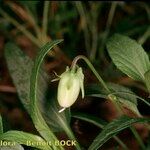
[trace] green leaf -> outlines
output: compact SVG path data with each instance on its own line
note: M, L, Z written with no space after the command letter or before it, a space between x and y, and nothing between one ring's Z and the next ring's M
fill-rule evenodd
M120 103L125 107L129 109L139 116L141 116L141 115L137 107L138 103L137 105L137 101L136 96L132 96L135 95L131 90L123 86L117 84L111 83L109 83L108 86L112 92L112 94L116 96L117 97L116 101L120 101L118 102Z
M130 118L126 116L123 116L121 117L117 119L116 119L107 125L106 125L102 131L94 140L90 146L88 150L95 150L99 149L102 145L115 135L122 131L123 130L129 127L134 123L137 123L150 122L150 119L142 118Z
M0 134L4 133L3 132L3 124L1 114L0 116Z
M28 112L29 112L30 107L29 109L30 102L29 99L29 94L30 80L31 70L33 66L33 63L30 58L21 51L15 44L11 43L7 43L5 47L5 56L8 68L11 76L13 80L15 86L17 90L17 92L21 101ZM41 85L43 85L42 83Z
M30 113L30 103L29 99L30 85L30 80L31 72L33 65L33 61L20 50L16 45L12 43L8 43L7 45L6 43L5 55L10 73L13 79L13 81L17 89L17 91L22 102L25 106L29 113ZM47 79L47 75L43 70L39 70L38 75L38 83L36 94L37 92L38 104L39 108L42 113L44 118L49 126L53 131L57 131L57 132L62 130L67 131L65 130L69 131L69 129L68 125L70 121L70 113L69 109L65 110L63 113L59 114L58 111L59 108L57 104L53 101L57 99L46 99L45 95L46 95L47 90L47 86L49 82ZM47 105L46 101L52 101ZM49 42L46 46L50 46ZM35 121L36 124L39 118ZM48 108L44 107L47 106ZM54 109L57 108L56 110Z
M109 95L115 95L116 97L116 101L118 102L125 107L129 109L135 113L139 116L141 116L140 113L137 108L137 102L136 95L129 89L123 86L113 83L107 83L108 88L110 89L111 93L109 93L103 88L96 84L94 85L90 85L86 92L86 94L90 96L103 98L107 99Z
M103 129L105 125L106 127L107 123L107 122L104 121L99 118L88 114L80 113L72 113L72 116L75 118L83 120L93 124L94 125L98 127ZM127 146L116 136L112 137L119 143L117 144L120 144L124 150L128 150Z
M89 114L74 112L70 113L72 114L72 117L86 121L91 123L100 128L103 128L106 124L107 126L107 122L99 118Z
M38 77L41 65L44 58L47 53L55 46L63 40L57 40L55 41L49 42L42 47L37 56L35 60L31 75L30 82L30 101L31 99L30 106L30 113L34 124L37 130L46 141L50 141L55 142L57 139L53 132L52 131L48 126L43 117L40 111L38 104L37 91L38 81ZM56 145L52 145L53 148L56 149L63 149L63 148L60 144L57 148Z
M145 78L145 82L148 90L150 94L150 70L148 71L144 74Z
M117 67L119 69L124 73L135 80L142 81L144 81L145 78L144 77L145 72L147 72L150 68L150 64L148 56L140 44L139 44L134 40L130 39L129 37L117 34L116 34L110 38L107 43L107 49L110 56L114 63Z
M30 79L30 92L29 96L31 101L31 105L32 103L33 105L37 103L37 99L38 87L37 89L38 85L38 79L40 71L40 69L42 62L43 61L46 54L55 46L63 40L55 40L57 41L49 42L42 47L37 56L35 60L34 65L32 69L32 71ZM31 110L32 112L32 108L31 106Z
M30 111L29 104L30 106L29 94L30 82L30 78L33 65L33 61L26 55L21 51L19 47L12 43L7 43L5 46L5 56L8 68L14 84L17 90L17 92L21 101L28 112ZM42 69L40 73L39 80L40 87L38 90L38 96L41 104L40 104L41 106L45 97L45 93L47 88L47 82L48 76Z
M49 115L53 116L51 118L47 119L47 123L51 124L51 127L53 127L53 131L56 131L54 130L57 126L57 132L58 130L59 129L63 129L67 135L69 139L77 141L70 127L69 123L70 123L71 116L70 111L70 109L68 108L62 112L60 114L59 111L61 109L58 103L58 102L55 97L57 96L52 95L54 96L50 98L48 103L45 107L48 113L45 114L45 118L49 116ZM80 150L80 146L79 146L78 142L77 142L76 147L76 149Z
M33 61L18 48L15 44L11 43L7 43L5 49L5 56L10 74L12 78L18 94L21 101L25 107L28 112L30 113L30 103L29 99L30 85L30 81L31 73L33 65ZM51 101L57 101L54 98L49 100L46 100L45 96L47 91L47 87L49 82L48 79L48 75L42 70L40 70L38 80L38 93L37 91L38 97L38 102L40 109L42 112L44 118L53 131L57 131L56 132L64 130L62 127L62 122L63 120L66 124L70 122L69 109L67 109L63 112L60 114L58 113L59 109L58 105ZM49 101L49 103L48 104L44 101ZM60 119L61 117L61 122L58 118L58 115ZM45 109L45 107L46 106L49 108ZM57 118L56 116L57 114Z
M31 77L30 80L30 91L31 109L31 116L36 128L40 134L41 134L43 138L47 140L47 141L52 140L52 142L55 142L57 139L53 133L50 128L48 128L47 124L44 119L40 111L37 103L38 101L37 94L38 76L40 68L44 58L49 51L55 46L61 42L63 41L61 40L57 40L55 41L49 42L43 46L39 52L39 53L36 58L35 61L32 71ZM61 125L64 129L64 130L71 139L75 140L75 138L67 124L63 124L66 122L62 121L64 122L60 121ZM52 145L54 149L63 149L62 145L60 145L56 147L56 145ZM80 150L80 147L77 143L76 148L79 150ZM58 120L62 119L60 115L59 115L57 111L57 117L59 116L60 119Z
M59 131L63 131L63 130L65 131L67 127L67 131L68 130L71 117L70 111L71 110L67 109L64 111L60 113L59 112L60 108L61 109L58 103L55 95L52 95L53 97L49 99L48 100L48 101L45 106L45 110L47 110L43 112L44 116L44 118L45 118L47 122L53 130L54 131L58 132ZM50 116L52 117L49 117Z
M24 148L20 145L17 143L16 143L12 146L2 146L1 145L0 150L24 150ZM7 142L7 141L6 140L6 142ZM12 142L12 144L13 144L13 143Z
M45 144L42 145L42 143L46 143L42 138L36 135L35 135L28 133L20 131L10 131L6 132L0 135L0 140L10 141L29 146L29 145L31 143L33 143L33 145L30 145L32 147L39 148L37 149L45 150L50 149L49 145L47 144L43 145Z

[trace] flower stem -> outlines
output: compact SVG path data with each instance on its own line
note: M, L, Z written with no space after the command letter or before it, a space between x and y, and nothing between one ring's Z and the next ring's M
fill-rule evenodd
M111 92L101 77L95 69L93 65L91 63L86 57L82 55L78 55L77 58L76 56L72 62L72 67L71 65L72 70L75 70L77 62L79 59L83 59L87 64L91 70L97 78L99 81L101 83L108 93L112 93Z
M108 95L114 95L121 94L125 94L129 96L132 96L142 101L150 107L150 103L145 100L146 99L141 98L141 97L129 92L119 91L115 92L112 92L112 93Z

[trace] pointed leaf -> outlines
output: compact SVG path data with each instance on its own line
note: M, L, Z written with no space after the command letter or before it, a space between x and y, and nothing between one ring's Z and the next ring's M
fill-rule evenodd
M43 150L46 150L50 148L48 144L43 145L39 143L45 143L45 141L40 137L39 136L24 132L20 131L9 131L7 132L6 132L0 135L0 140L4 140L8 141L17 142L17 143L29 146L29 142L33 143L34 144L30 146L33 147Z
M29 98L29 94L30 80L31 72L33 65L33 64L32 60L19 49L15 44L11 43L7 43L5 47L5 56L9 71L12 78L18 94L20 99L24 106L27 110L29 113L29 105L30 103ZM41 83L41 90L45 89L44 88L43 85L46 85L43 83ZM40 94L44 93L44 91L39 91ZM42 97L39 99L43 99Z
M102 145L115 135L122 131L123 130L129 127L134 123L137 123L150 122L150 119L142 118L130 118L126 116L123 116L121 117L117 119L116 119L104 127L104 128L100 134L95 138L93 142L90 146L88 150L95 150L99 149Z
M30 86L30 81L31 73L33 65L33 61L18 48L15 44L11 43L7 43L5 49L5 56L10 74L12 78L18 94L21 101L27 110L29 112L30 112L30 108L29 104L30 104L29 98ZM56 116L50 113L46 113L51 109L47 110L45 108L45 103L46 99L45 96L47 89L48 83L49 83L48 79L48 75L42 70L41 69L39 74L38 81L38 87L37 92L38 102L40 109L42 112L44 116L43 116L50 127L52 127L53 130L58 132L59 131L63 130L61 125L59 121L55 122L50 121L55 119ZM70 120L68 114L69 114L69 110L68 109L63 113L59 114L61 119L62 118L66 121L68 121ZM51 107L56 113L58 110L59 109L53 109L57 107L56 103L52 103L47 106ZM51 100L55 100L57 99L53 99Z
M107 43L107 49L110 56L114 63L117 67L119 69L130 77L134 79L134 80L143 81L144 81L144 73L150 69L150 64L148 56L140 44L139 44L134 40L130 39L129 37L118 34L116 34L110 38Z
M112 92L113 95L113 92L116 97L117 97L117 101L119 101L119 103L120 103L125 107L128 109L129 109L139 116L141 116L141 115L137 107L138 103L137 102L136 96L134 96L135 94L128 88L117 84L111 83L108 84L108 85L110 88Z
M24 148L20 145L17 143L14 144L14 146L12 142L12 144L13 146L2 146L1 145L0 150L24 150Z
M90 85L86 91L86 94L90 96L103 98L107 99L109 95L115 95L117 99L115 100L117 101L127 108L134 112L135 113L139 116L140 116L140 112L138 110L137 106L137 102L136 95L129 89L123 86L117 84L111 83L107 83L107 85L110 90L112 94L109 93L104 89L98 85L97 84L93 85Z
M63 40L57 40L48 43L43 46L39 52L35 60L30 80L30 92L31 106L31 113L32 119L38 131L42 136L42 137L48 141L51 140L55 142L57 139L53 133L52 132L50 128L48 128L47 124L44 119L41 113L37 104L38 101L37 94L38 77L40 68L44 58L49 51L55 46L61 42ZM66 125L61 125L64 129L68 135L69 136L71 135L70 131L71 130L66 130L66 126L69 129L68 124L64 124ZM52 145L54 149L57 148L63 149L62 145L59 145L59 147L56 147L56 145ZM42 131L41 129L42 127ZM73 136L72 138L74 138Z
M107 123L107 122L103 121L105 120L102 120L99 118L92 115L81 113L72 113L72 116L75 118L83 120L93 124L94 125L98 127L103 129L105 125L106 127ZM121 145L124 150L129 150L125 144L116 136L113 136L113 137L118 143L119 144Z

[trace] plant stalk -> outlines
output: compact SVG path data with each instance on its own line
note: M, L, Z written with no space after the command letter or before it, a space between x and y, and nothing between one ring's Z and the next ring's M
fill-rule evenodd
M101 83L108 93L112 93L111 92L103 80L95 69L93 65L91 63L86 57L82 55L78 55L77 58L76 56L72 62L72 67L71 65L72 70L75 70L76 66L78 60L83 59L91 70L95 76L96 76L100 83Z

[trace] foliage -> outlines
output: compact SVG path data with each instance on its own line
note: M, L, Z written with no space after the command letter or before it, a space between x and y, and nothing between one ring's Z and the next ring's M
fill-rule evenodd
M64 145L56 145L55 142L60 140L62 132L68 137L62 138L76 141L75 149L80 150L86 148L78 136L74 133L73 124L81 120L89 124L93 124L101 129L93 139L88 149L93 150L101 148L109 139L114 138L118 145L127 150L129 149L125 142L117 134L127 128L130 129L141 149L149 149L149 143L146 141L145 144L139 134L134 127L133 123L141 123L149 133L149 125L150 119L145 117L139 107L139 103L145 106L150 106L148 98L143 96L149 94L150 90L150 68L149 53L146 47L149 39L150 31L149 23L150 19L149 6L145 2L140 3L130 4L123 2L83 2L79 1L73 2L44 1L20 1L16 2L10 1L1 1L0 10L1 19L0 22L0 29L6 40L4 51L4 55L8 69L18 96L21 102L31 119L37 133L30 133L23 131L11 129L12 130L2 130L6 126L3 120L4 116L0 117L0 140L6 142L15 142L15 146L1 146L0 149L5 150L14 149L23 150L25 146L29 146L26 141L45 143L50 141L53 144L47 145L34 144L30 146L35 149L48 150L61 150L65 149ZM61 72L66 66L70 66L69 79L70 83L65 85L69 90L71 83L71 78L75 71L81 68L86 71L77 75L81 81L82 99L84 96L83 80L85 76L85 99L90 99L92 104L96 98L98 104L101 104L101 100L111 101L119 116L110 122L101 119L93 114L83 113L78 109L78 104L70 108L64 108L65 110L60 113L62 109L57 100L55 84L50 83L50 75L45 71L45 67L49 60L57 64L51 71L55 69ZM22 38L21 35L23 35L31 41L28 41L36 51L36 57L31 59L22 49L19 45L18 38ZM130 112L134 113L134 117L124 113L125 107ZM126 87L118 82L123 80L128 79ZM78 62L82 59L89 68ZM90 110L94 110L96 106L89 105ZM114 77L117 77L117 82L113 84ZM79 103L85 104L87 101L81 100ZM62 77L56 74L56 80ZM34 51L32 51L33 56L35 56ZM136 9L142 10L137 12ZM74 91L73 95L78 92ZM61 101L65 100L61 97ZM103 21L104 17L107 18ZM105 17L106 13L108 17Z

